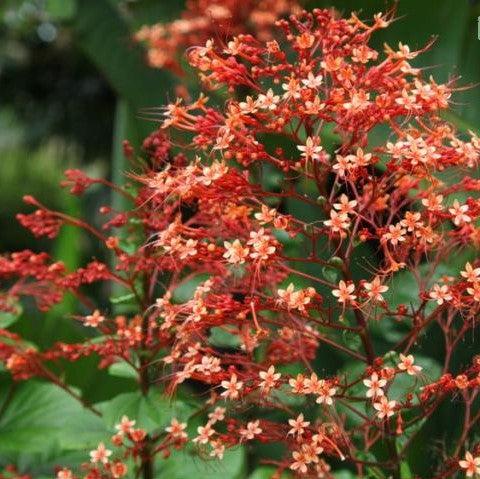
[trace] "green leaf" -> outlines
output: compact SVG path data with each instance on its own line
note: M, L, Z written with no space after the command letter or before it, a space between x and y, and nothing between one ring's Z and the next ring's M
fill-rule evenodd
M73 18L77 9L76 0L46 0L45 5L45 10L52 19L57 20L69 20Z
M240 345L240 340L238 335L232 334L222 328L218 327L215 327L210 330L209 344L216 347L231 348L238 348Z
M402 461L400 465L400 470L402 479L411 479L413 476L411 470L407 461Z
M53 385L35 381L31 381L19 386L0 421L0 454L17 451L28 452L41 452L54 447L66 450L78 450L95 446L100 440L104 440L108 433L101 419L60 388Z
M322 268L322 274L325 279L333 283L337 283L340 275L340 271L338 269L328 266L326 266Z
M144 429L148 432L159 429L164 429L170 422L174 416L181 421L186 421L194 411L192 407L181 401L174 401L167 398L159 391L155 390L151 390L147 396L142 395L140 391L120 394L111 400L101 403L97 405L98 409L102 412L104 421L107 427L113 430L115 424L119 423L123 414L136 421L136 426Z
M194 478L223 479L239 479L244 476L244 470L246 466L246 457L244 449L240 447L237 448L225 451L224 457L221 461L217 460L206 460L204 456L200 457L194 447L186 451L173 452L169 459L164 462L160 463L160 470L157 479L190 479Z
M138 378L138 374L136 370L128 363L124 361L120 361L122 362L117 362L112 364L108 369L108 373L112 376L136 380Z
M1 329L5 329L12 325L13 324L19 319L21 315L21 311L16 313L6 312L1 312L0 310L0 327Z
M248 476L248 479L271 479L274 475L276 472L276 468L272 467L263 466L255 469L252 474ZM291 474L288 472L284 472L280 477L280 479L286 479L291 477Z
M209 274L200 274L195 276L189 280L182 283L173 291L172 296L173 301L177 303L184 303L191 299L193 295L195 290L198 286L209 278Z
M356 479L357 476L352 472L347 470L341 470L334 473L334 475L335 479Z
M50 479L56 476L54 471L58 470L59 465L66 466L73 469L78 468L84 463L88 457L85 450L71 451L62 451L57 447L50 448L46 447L42 452L32 453L26 453L20 450L14 453L5 454L0 455L0 464L15 464L21 474L27 475L36 479L46 478Z

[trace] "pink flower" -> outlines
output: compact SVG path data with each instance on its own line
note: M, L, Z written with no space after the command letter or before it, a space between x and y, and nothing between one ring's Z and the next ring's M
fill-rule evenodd
M259 376L262 380L260 384L262 391L267 392L271 390L275 386L276 382L280 379L282 373L275 373L275 368L272 364L267 371L260 371Z
M437 304L441 305L445 302L451 301L453 298L447 285L441 285L435 284L432 289L432 290L429 294L430 298L436 300Z
M247 423L246 427L240 429L240 434L244 440L252 440L257 435L261 434L263 430L259 427L260 421L258 420L254 421L252 421Z
M221 386L226 390L220 395L228 399L238 399L240 392L243 386L243 382L237 380L237 376L234 372L231 377L229 381L225 380L221 382Z
M388 418L394 415L394 411L397 404L398 403L394 400L389 401L386 396L380 396L379 401L374 403L373 406L377 411L377 417L380 419Z
M303 157L307 160L318 160L323 149L320 145L320 137L307 137L305 145L301 145L297 146L297 149L302 152L301 155Z
M452 207L448 210L451 214L453 218L453 222L455 226L459 226L465 223L468 223L472 221L472 218L466 213L470 210L468 205L460 205L458 201L459 200L455 200Z
M175 418L174 417L171 421L170 426L166 427L165 430L167 432L175 439L182 440L187 439L188 435L185 431L187 424L185 423L181 423Z
M210 441L210 437L216 432L212 427L210 423L208 423L204 426L200 426L197 428L198 436L197 436L193 439L193 443L206 444Z
M133 428L136 422L135 420L130 420L125 414L124 417L123 415L119 424L115 425L115 428L122 434L128 434Z
M388 291L388 286L382 285L379 277L375 277L372 282L368 283L368 282L364 283L363 286L367 292L368 297L375 301L383 301L382 293Z
M90 315L85 316L84 324L87 326L97 328L101 323L105 321L105 317L97 310L96 310Z
M109 462L109 458L112 454L112 451L107 449L106 448L103 442L100 442L96 449L89 452L92 464L93 463L101 463L106 464Z
M406 356L400 353L400 358L401 362L398 364L398 368L403 371L405 371L410 375L415 375L419 373L424 368L420 367L422 366L414 365L414 356L412 355L408 355Z
M306 427L310 426L310 421L305 421L304 418L303 414L301 414L295 419L289 419L288 422L291 427L291 428L288 433L293 435L300 436L304 433Z
M249 247L243 247L239 240L237 239L232 243L226 241L224 242L225 252L223 256L229 263L236 264L242 264L244 263L249 252Z
M343 304L354 301L356 299L356 295L352 294L356 288L353 283L348 284L341 280L338 284L338 289L334 289L332 292L333 296L338 297L338 302Z
M384 392L382 388L387 384L387 380L379 378L377 373L374 372L370 377L370 379L363 379L363 383L368 389L366 395L367 398L376 398L382 396L384 396Z
M465 469L466 477L472 477L476 475L480 475L480 456L474 457L470 451L466 451L464 460L459 460L459 464L462 469Z

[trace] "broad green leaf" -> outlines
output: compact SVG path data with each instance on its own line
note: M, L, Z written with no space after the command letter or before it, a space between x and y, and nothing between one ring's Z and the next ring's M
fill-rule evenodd
M173 452L169 459L160 463L160 469L156 479L191 479L194 477L198 478L219 479L241 479L244 475L244 470L246 466L245 450L241 447L237 448L225 451L224 457L221 461L217 460L208 460L203 456L199 456L196 450L192 448L185 451L178 451Z
M41 383L36 381L30 381L19 386L0 421L0 454L18 451L26 452L41 452L53 447L58 447L65 450L75 450L93 447L108 434L101 419L83 406L66 392L52 384Z
M43 451L35 453L26 453L21 450L12 453L4 454L0 454L0 464L15 464L18 470L21 474L25 474L36 479L46 478L50 479L55 477L55 472L59 466L63 466L71 468L78 468L88 460L88 454L85 450L71 451L66 452L61 450L58 446L54 447L46 447Z
M115 424L119 423L123 415L125 415L136 421L136 426L144 429L148 432L159 429L164 429L170 422L174 416L181 421L185 421L193 412L193 408L181 401L168 400L160 391L155 390L151 390L147 396L142 395L140 391L120 394L111 400L101 403L97 405L98 409L102 412L104 421L107 427L113 430Z

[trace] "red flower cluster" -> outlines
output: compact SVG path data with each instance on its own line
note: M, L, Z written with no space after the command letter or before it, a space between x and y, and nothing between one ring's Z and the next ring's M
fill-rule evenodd
M445 257L479 248L480 182L472 178L480 156L480 140L473 132L461 133L440 117L455 86L438 84L409 63L420 53L402 44L379 53L368 44L372 34L390 24L392 16L379 14L366 24L355 15L345 20L329 10L316 10L276 22L284 39L262 41L250 34L237 35L225 45L212 40L189 50L188 57L206 87L227 96L221 107L209 104L205 95L188 105L179 100L165 108L162 129L144 142L148 160L134 176L139 185L135 194L113 187L132 202L131 210L116 213L105 206L105 230L124 229L127 234L108 236L88 224L42 207L22 222L34 232L50 235L56 221L82 226L115 254L115 268L96 262L70 274L62 266L26 252L2 259L0 274L11 281L4 304L30 293L45 307L57 301L65 290L73 291L83 301L82 286L93 281L113 281L129 290L139 314L109 317L84 300L90 314L76 318L100 332L100 338L79 344L57 344L50 351L30 353L14 335L1 352L7 366L19 380L37 374L60 383L44 362L98 354L103 366L123 361L134 367L143 391L161 381L168 395L189 383L200 387L204 395L205 420L191 441L209 456L221 459L225 450L254 441L282 444L282 456L261 458L281 471L290 470L298 477L333 477L330 470L342 460L362 478L369 467L396 478L422 422L453 397L464 405L461 434L447 448L453 460L434 463L430 478L448 478L463 469L469 478L480 473L480 457L473 433L479 422L480 363L477 356L461 371L451 372L451 357L474 327L480 308L480 264L466 261L449 276L442 271ZM444 371L429 371L416 352L428 329L436 328L444 337ZM174 418L164 433L148 439L150 455L189 443L185 425ZM335 354L354 365L341 373L317 371L312 363L320 350ZM390 351L376 345L372 333L401 326ZM109 451L102 444L91 456L115 477ZM396 300L395 289L399 281L418 291L407 305ZM82 191L94 181L70 172L73 194ZM386 445L388 458L378 459L378 447ZM179 299L179 290L190 289L190 297ZM123 245L119 238L128 237L133 249ZM70 471L62 470L58 477L71 478ZM316 212L313 221L303 213L307 210ZM367 247L376 254L364 259Z
M263 40L271 39L275 32L275 23L278 18L298 12L300 9L297 0L247 0L240 2L236 0L187 0L186 8L179 19L167 24L158 24L142 27L135 36L135 40L146 44L149 65L156 68L165 68L177 73L182 73L181 57L186 49L193 45L203 44L208 38L227 35L232 36L247 32L255 34L258 39Z

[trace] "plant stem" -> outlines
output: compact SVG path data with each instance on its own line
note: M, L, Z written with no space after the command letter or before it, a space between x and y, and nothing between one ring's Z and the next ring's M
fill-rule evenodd
M154 476L153 463L151 455L151 450L150 439L148 435L145 439L145 444L142 455L142 462L141 471L143 479L153 479Z

